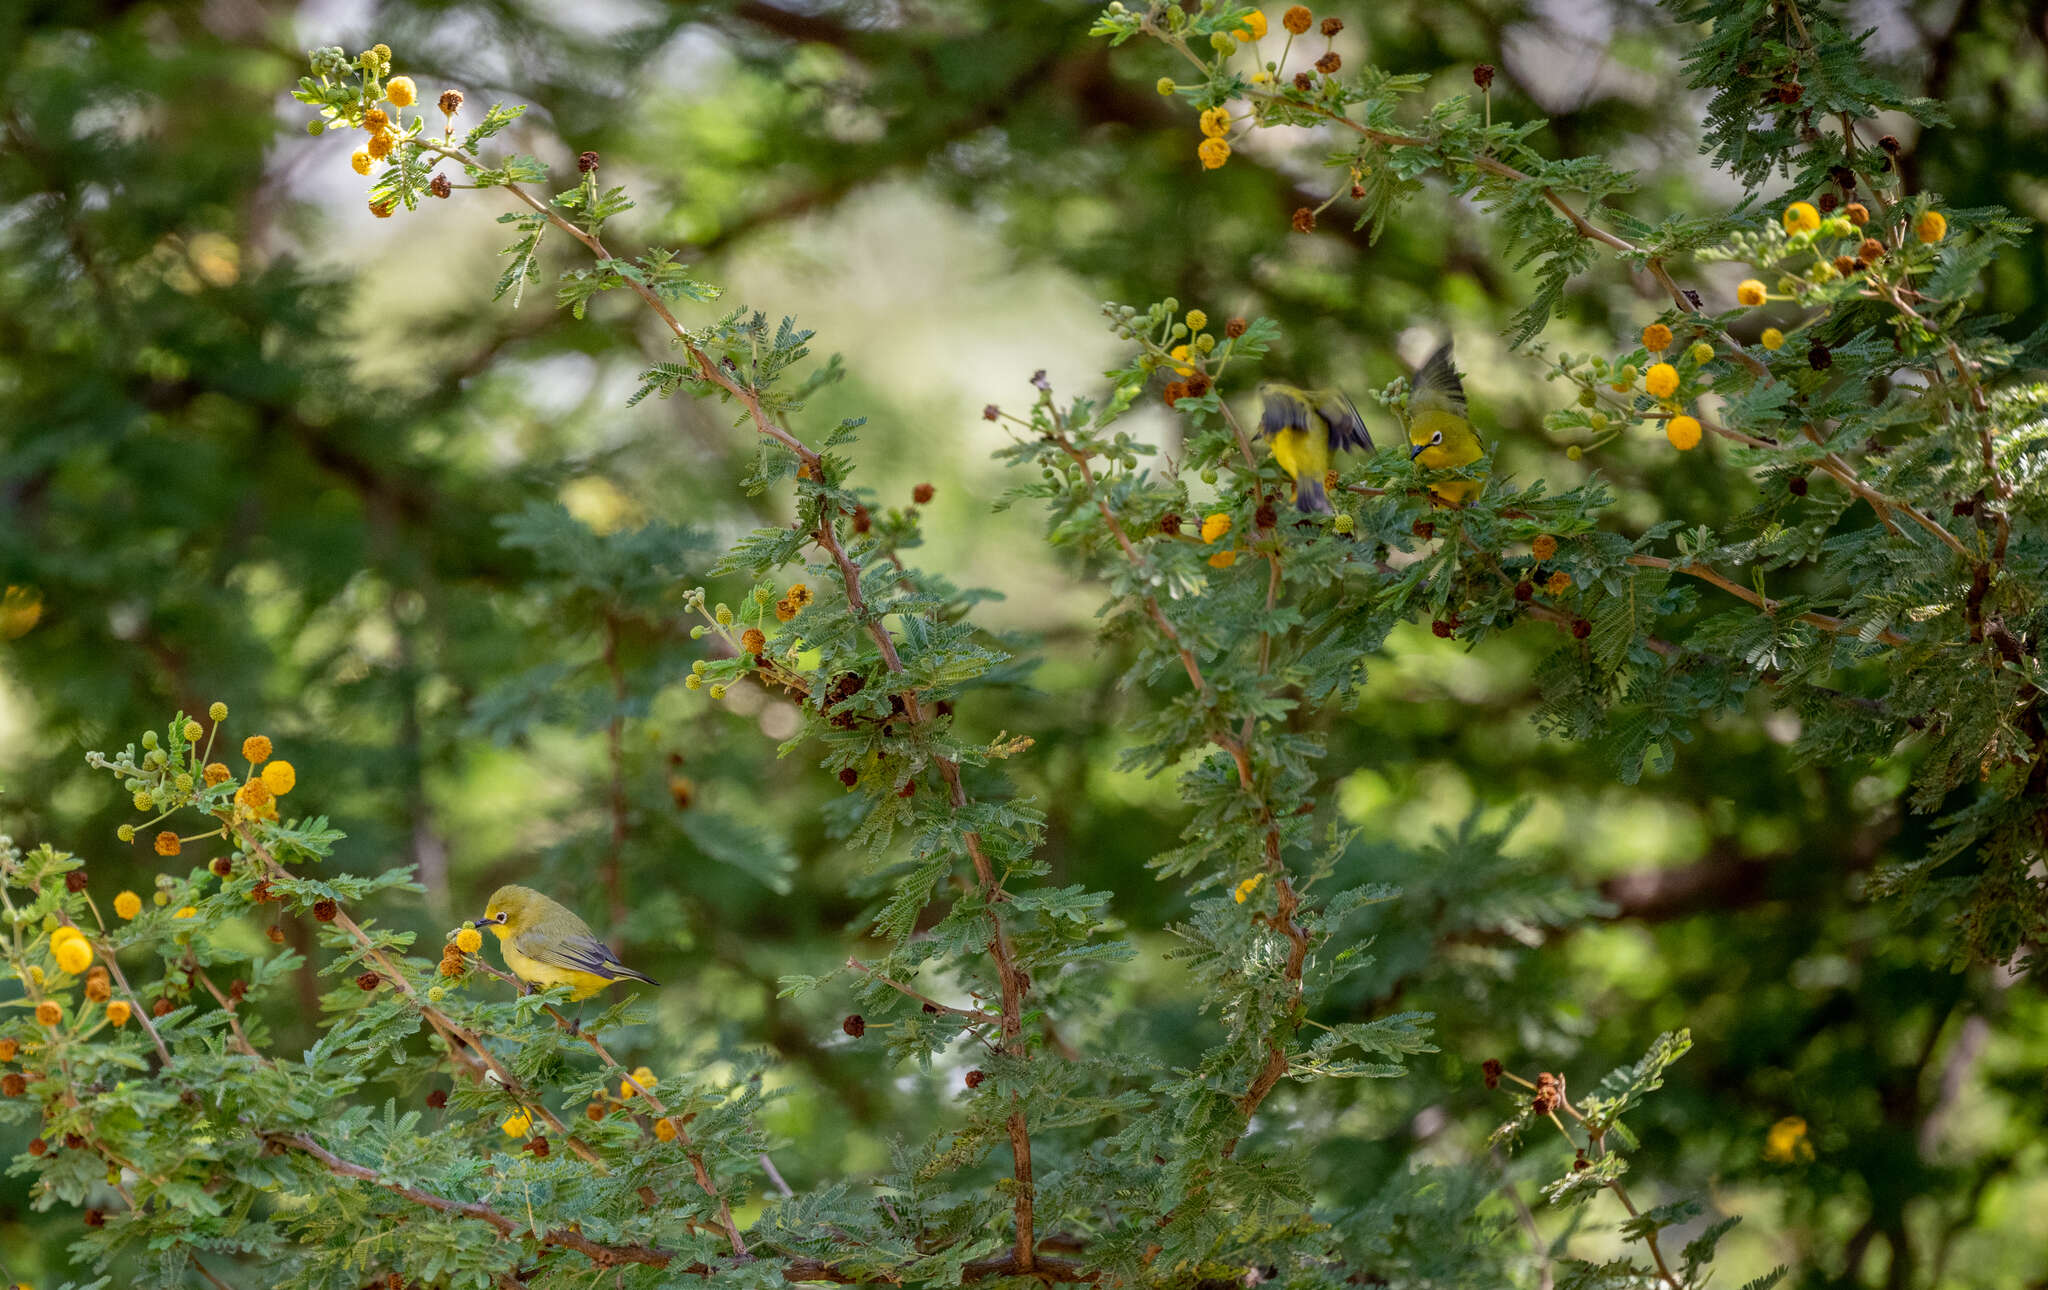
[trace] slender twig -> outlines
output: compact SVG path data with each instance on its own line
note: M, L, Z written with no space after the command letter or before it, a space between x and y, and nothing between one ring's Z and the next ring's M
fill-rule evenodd
M217 1001L228 1021L236 1048L262 1065L268 1066L273 1064L252 1045L239 1023L234 1003L214 984L206 973L195 965L190 968L191 972Z
M1625 562L1633 566L1668 570L1706 581L1760 609L1768 616L1775 616L1781 602L1766 598L1730 579L1710 566L1696 561L1679 561L1647 555L1630 555ZM1818 612L1804 612L1796 616L1796 620L1836 634L1855 630L1854 624L1842 618ZM1874 639L1893 646L1902 646L1910 643L1910 639L1888 629L1877 634Z
M893 979L850 956L846 961L847 966L939 1013L957 1016L981 1023L1000 1020L1000 1014L988 1012L984 1010L962 1008L942 1003L907 985Z

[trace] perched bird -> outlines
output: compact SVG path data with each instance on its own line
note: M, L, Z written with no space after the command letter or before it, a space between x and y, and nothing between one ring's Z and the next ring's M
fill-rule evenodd
M1408 403L1408 427L1412 459L1431 469L1449 469L1465 466L1483 456L1482 444L1469 420L1463 382L1453 363L1451 341L1447 341L1414 373ZM1434 504L1460 507L1481 491L1483 480L1457 479L1431 484L1427 489Z
M645 975L624 966L576 914L542 893L523 886L509 885L499 888L488 901L485 917L472 923L476 929L487 929L498 937L506 967L522 981L540 989L564 984L572 987L572 999L581 1001L624 978L658 985Z
M1309 390L1270 381L1258 387L1264 406L1259 430L1269 439L1274 457L1294 480L1296 504L1300 512L1332 512L1323 483L1334 451L1345 449L1370 450L1373 446L1369 432L1351 400L1340 389L1328 388Z

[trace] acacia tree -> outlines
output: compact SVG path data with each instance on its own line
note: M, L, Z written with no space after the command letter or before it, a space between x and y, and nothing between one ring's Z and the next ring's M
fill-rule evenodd
M1556 1160L1543 1203L1615 1206L1630 1250L1596 1264L1541 1230L1489 1159L1400 1173L1362 1206L1324 1207L1309 1139L1354 1080L1396 1078L1432 1047L1431 1017L1389 1005L1362 1019L1331 1014L1332 991L1360 979L1400 992L1359 932L1402 896L1329 812L1320 718L1351 703L1392 630L1408 621L1477 647L1509 629L1557 636L1541 680L1545 730L1609 747L1624 782L1663 762L1701 721L1757 700L1798 712L1810 758L1918 763L1917 806L1944 819L1928 855L1873 884L1900 907L1944 910L1954 936L1937 957L2014 963L2042 932L2038 490L2031 487L2040 390L2001 377L2031 357L1968 309L1972 283L2018 224L1906 191L1871 117L1907 110L1828 10L1761 1L1739 9L1675 7L1701 34L1691 62L1716 160L1771 200L1643 224L1614 207L1630 176L1597 159L1541 157L1481 92L1407 110L1418 77L1343 65L1337 20L1227 6L1108 8L1097 34L1158 42L1182 67L1157 87L1190 112L1190 168L1222 169L1251 130L1308 126L1337 173L1329 203L1295 214L1304 229L1339 205L1368 226L1418 204L1467 199L1492 212L1535 274L1514 339L1573 393L1547 423L1569 458L1661 432L1677 469L1725 471L1756 494L1741 514L1676 516L1629 534L1597 480L1560 491L1494 475L1490 456L1452 474L1486 485L1467 507L1432 506L1429 473L1396 444L1332 472L1333 516L1306 516L1227 398L1257 380L1276 328L1172 301L1104 309L1129 358L1101 393L995 395L1021 481L999 504L1037 503L1076 574L1102 584L1105 631L1128 646L1145 716L1129 733L1129 765L1176 776L1189 824L1154 867L1190 896L1177 956L1211 1042L1196 1065L1172 1067L1120 1032L1118 967L1134 954L1098 890L1044 883L1043 816L1004 772L1030 735L968 736L954 711L1016 675L1015 646L975 625L979 598L913 566L921 519L851 482L858 421L808 425L805 405L838 374L793 320L706 309L720 295L665 249L611 250L606 225L631 204L585 153L574 185L550 196L539 161L489 150L519 111L494 105L458 135L459 94L426 103L387 50L316 52L297 92L321 131L361 130L371 209L395 217L467 189L500 189L517 203L500 298L540 281L543 242L566 239L589 255L555 284L577 316L602 292L633 293L675 338L639 394L712 399L756 445L744 489L788 498L789 514L705 562L702 536L660 525L602 541L543 511L512 526L562 610L601 622L615 821L632 672L616 655L622 634L666 595L700 621L689 638L646 646L709 702L755 686L794 697L803 722L787 743L850 790L832 821L870 862L874 955L783 984L846 999L845 1030L911 1067L969 1057L959 1102L876 1174L790 1192L774 1165L757 1057L685 1081L613 1058L630 1002L574 1028L550 995L520 995L458 930L433 960L359 910L418 891L409 869L322 876L339 831L287 811L298 772L262 734L234 743L221 705L88 761L121 781L138 814L122 838L211 859L140 894L94 892L78 860L51 843L0 850L18 1008L0 1030L5 1116L41 1121L27 1158L40 1202L84 1211L83 1258L143 1260L159 1282L504 1285L606 1280L1159 1282L1702 1284L1727 1219L1669 1240L1698 1204L1639 1205L1623 1178L1638 1143L1624 1122L1691 1043L1685 1032L1643 1036L1644 1058L1611 1074L1514 1072L1489 1055L1480 1077L1514 1097L1492 1141ZM1572 926L1598 902L1518 870L1477 823L1394 866L1450 869L1492 903L1466 926ZM1664 287L1670 303L1611 353L1555 355L1539 344L1571 278L1605 252ZM247 937L252 907L274 903L318 921L325 1033L311 1050L282 1052L243 1001L279 989L300 956ZM1185 439L1171 462L1118 423L1159 384ZM1717 259L1751 266L1731 302L1685 282ZM548 701L540 685L495 696L480 722ZM622 905L617 824L596 885ZM1402 423L1405 388L1382 391L1383 424ZM740 585L739 606L714 601L698 578Z

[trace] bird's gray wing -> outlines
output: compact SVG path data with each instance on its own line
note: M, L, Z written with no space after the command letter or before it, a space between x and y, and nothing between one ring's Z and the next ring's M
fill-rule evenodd
M1328 427L1330 447L1334 450L1372 451L1374 446L1369 430L1349 396L1341 391L1333 389L1321 402L1317 410Z
M1411 415L1425 411L1445 411L1462 418L1467 417L1467 403L1461 377L1453 363L1452 342L1447 340L1425 362L1416 372L1411 382L1409 409Z
M652 980L620 963L604 943L589 935L573 935L545 943L530 933L514 936L513 945L523 955L559 968L585 972L612 979L628 977L654 984Z

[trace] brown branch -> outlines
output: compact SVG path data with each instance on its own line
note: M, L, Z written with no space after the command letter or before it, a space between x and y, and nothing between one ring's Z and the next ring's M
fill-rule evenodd
M508 1238L525 1225L481 1203L448 1198L387 1178L372 1169L341 1158L304 1133L262 1133L263 1140L301 1152L320 1162L336 1175L365 1181L430 1210L474 1219L488 1224ZM572 1228L552 1228L531 1233L541 1245L568 1249L585 1255L599 1269L635 1264L664 1268L674 1259L674 1252L644 1244L613 1245L594 1242Z
M1682 562L1646 555L1630 555L1625 562L1633 566L1668 570L1706 581L1760 609L1768 616L1775 617L1781 602L1761 596L1751 589L1734 582L1708 565L1697 562ZM1852 624L1842 618L1818 612L1806 612L1798 615L1796 620L1838 634L1851 630ZM1902 646L1910 643L1909 639L1887 629L1874 638L1891 646Z
M203 970L194 965L189 968L191 972L217 1001L227 1018L234 1040L234 1046L240 1051L265 1066L272 1065L271 1061L265 1057L251 1044L239 1023L234 1003L215 985Z
M939 1013L957 1016L981 1023L999 1020L1001 1015L977 1009L967 1009L941 1003L907 985L897 981L862 963L857 958L849 957L846 961L846 966L918 1002L925 1007Z

